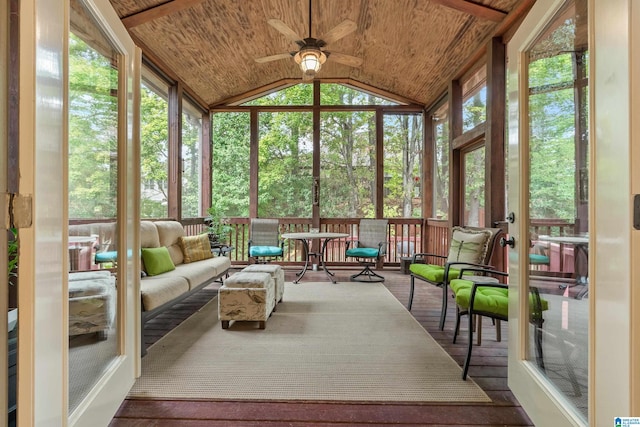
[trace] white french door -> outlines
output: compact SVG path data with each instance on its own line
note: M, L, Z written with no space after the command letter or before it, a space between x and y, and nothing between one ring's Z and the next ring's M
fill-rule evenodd
M594 284L588 273L590 239L589 208L589 153L588 110L589 61L587 0L543 0L536 3L508 46L509 138L509 210L514 212L516 220L509 227L509 234L515 238L516 246L510 255L509 386L536 425L587 425L589 414L589 376L591 288ZM531 320L543 318L541 327Z
M508 71L509 211L515 212L515 220L508 228L517 245L510 254L509 386L536 425L615 425L615 418L637 416L640 409L640 331L637 311L640 295L636 290L639 276L640 231L633 227L633 197L640 187L638 137L640 129L637 118L640 107L640 36L640 9L633 0L538 0L508 44ZM531 323L532 294L538 291L544 301L542 330L535 330Z
M132 255L139 246L139 218L138 137L139 115L136 111L140 79L140 53L130 38L108 0L20 0L19 5L19 94L19 193L30 197L32 222L23 221L19 230L20 242L18 307L20 315L18 329L18 425L27 427L40 425L83 426L107 425L134 382L139 360L139 306L139 264ZM92 86L101 90L101 107L111 115L107 120L89 105L91 96L82 95L82 100L87 102L84 114L94 119L89 130L94 130L108 121L113 124L109 134L100 137L110 140L107 160L113 172L109 181L118 233L118 261L113 327L108 331L111 348L97 370L91 370L92 381L75 388L76 379L88 376L70 356L68 275L70 266L68 236L70 170L74 168L69 141L74 138L85 136L87 147L97 149L103 141L91 134L74 131L70 118L74 113L70 75L80 66L89 77L82 84L88 91ZM110 82L106 84L76 58L101 62ZM86 347L99 345L91 340Z

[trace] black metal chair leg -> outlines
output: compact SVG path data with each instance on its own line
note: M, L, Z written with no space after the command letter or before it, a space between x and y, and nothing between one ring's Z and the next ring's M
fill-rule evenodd
M363 270L357 274L350 276L352 281L369 282L381 282L385 280L383 276L379 275L372 270L368 264L367 264ZM363 279L358 279L359 277L363 277Z
M444 284L442 285L443 291L443 295L442 308L440 321L439 325L439 329L442 331L444 328L448 303L447 294L447 286L448 285Z
M414 292L415 282L415 278L412 274L411 276L410 281L410 287L409 298L407 308L410 312L411 311L413 298Z
M456 306L456 322L454 331L453 342L455 345L457 338L457 336L459 332L460 322L461 317L463 313L460 312L460 310L459 306Z
M473 343L473 316L469 311L468 315L469 321L469 325L468 330L469 328L468 349L467 354L464 365L462 377L463 380L466 380L471 358Z

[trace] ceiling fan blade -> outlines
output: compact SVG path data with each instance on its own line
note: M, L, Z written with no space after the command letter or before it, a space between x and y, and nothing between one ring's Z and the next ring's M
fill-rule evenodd
M291 58L291 54L287 53L281 53L283 54L278 54L259 58L255 58L255 62L260 63L264 63L273 61L287 58Z
M351 33L357 29L357 24L351 20L347 19L333 28L322 37L320 39L327 45L340 39Z
M325 52L330 60L352 67L361 67L363 60L360 58L336 52L326 52Z
M296 42L300 42L304 39L298 35L295 31L288 26L282 21L277 19L270 19L266 22L273 27L291 41Z

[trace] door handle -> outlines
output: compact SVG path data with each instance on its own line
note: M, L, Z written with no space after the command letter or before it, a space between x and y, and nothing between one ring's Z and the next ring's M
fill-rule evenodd
M499 241L500 246L504 248L504 247L509 246L512 248L516 247L515 246L515 240L512 236L508 239L504 238L506 237L501 237Z

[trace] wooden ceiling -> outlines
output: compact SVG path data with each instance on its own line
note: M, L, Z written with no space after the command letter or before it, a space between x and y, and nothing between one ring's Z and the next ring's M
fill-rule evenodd
M319 79L332 79L375 88L382 94L393 94L408 103L430 105L446 90L449 81L460 73L473 59L477 59L491 37L503 34L532 5L533 0L479 0L474 2L463 0L312 0L312 37L319 38L347 18L357 23L357 30L327 46L327 50L355 56L364 60L359 68L353 68L328 59L318 74ZM255 63L256 58L299 50L298 46L266 22L273 18L281 20L303 38L309 36L309 1L304 0L109 0L133 38L147 57L185 85L185 89L204 105L215 107L241 98L245 94L301 80L302 74L292 57L266 63Z

